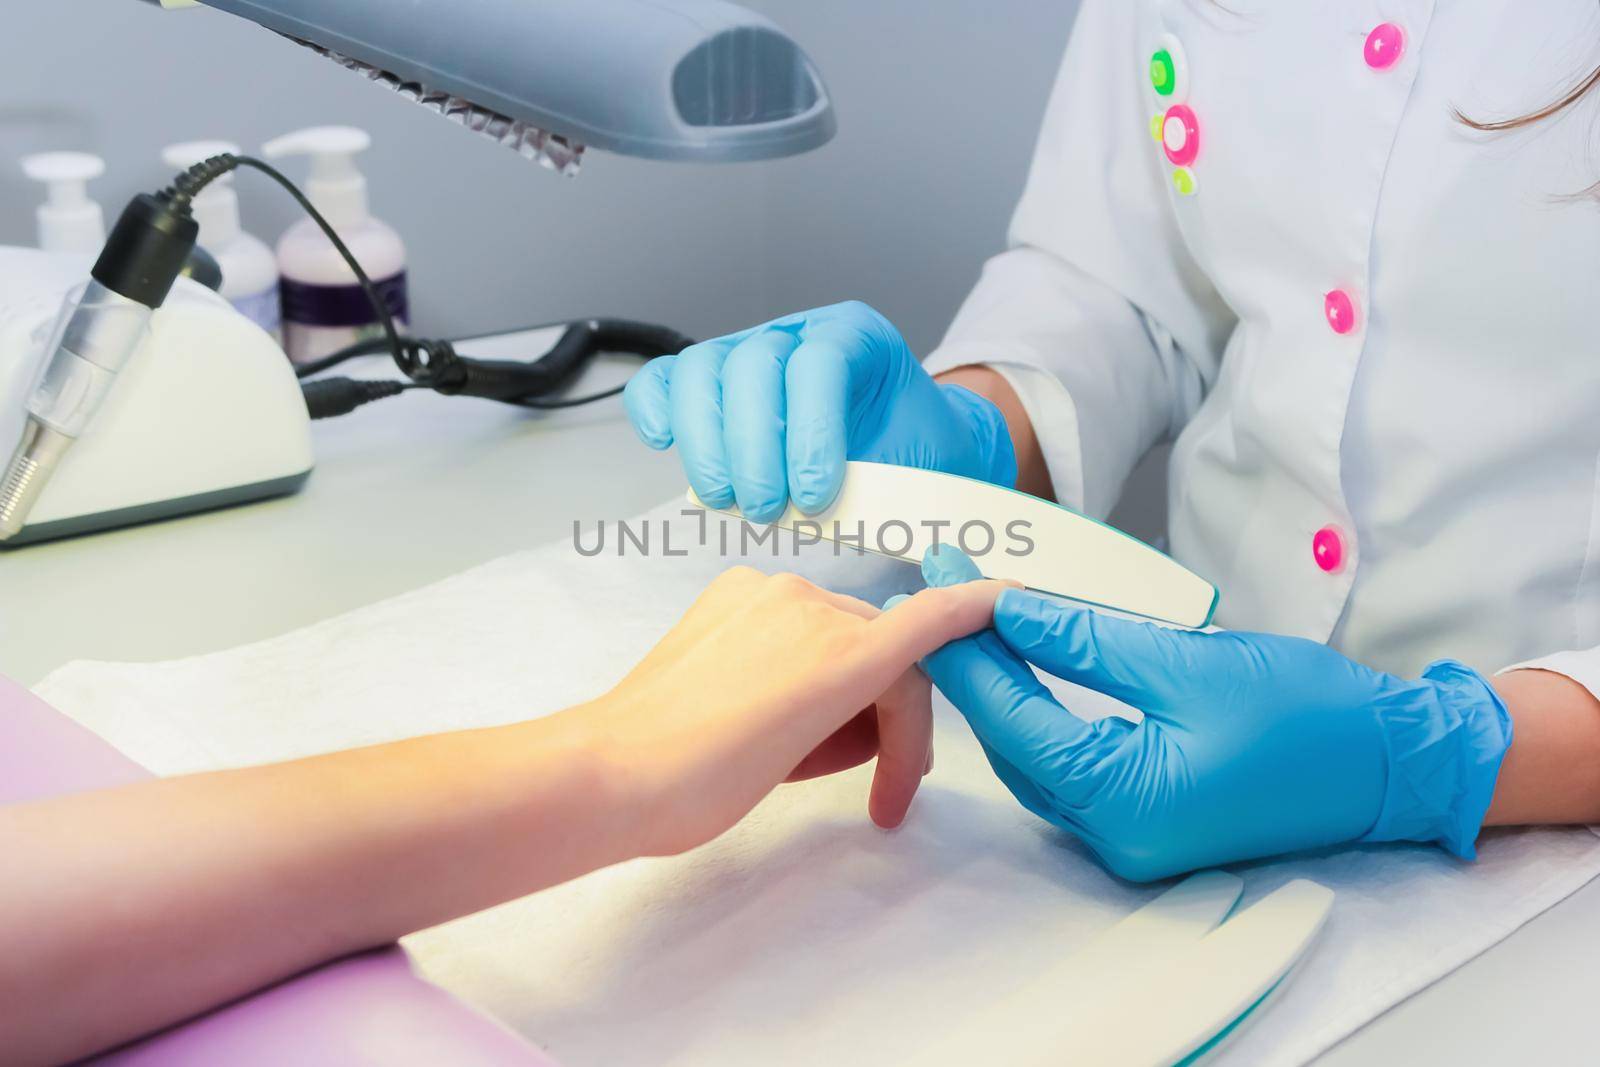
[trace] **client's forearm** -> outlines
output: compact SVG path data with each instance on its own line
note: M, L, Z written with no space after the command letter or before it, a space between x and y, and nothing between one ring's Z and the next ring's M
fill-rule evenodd
M0 809L7 872L0 887L0 1018L7 1062L58 1062L118 1043L328 960L567 879L631 855L628 805L607 793L615 786L580 733L560 717L527 724L425 738L270 766L172 779Z
M979 365L969 365L955 368L937 376L938 381L964 387L987 399L998 407L1011 433L1018 469L1016 489L1044 499L1055 500L1053 487L1036 432L1018 395L1004 376L990 367Z
M1513 743L1504 758L1485 825L1516 825L1600 822L1600 703L1586 688L1564 675L1544 670L1515 670L1492 680L1513 718Z

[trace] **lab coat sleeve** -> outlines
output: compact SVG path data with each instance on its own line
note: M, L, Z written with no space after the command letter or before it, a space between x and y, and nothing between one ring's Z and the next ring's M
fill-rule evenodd
M1175 435L1195 412L1215 376L1234 318L1185 247L1167 184L1171 170L1150 131L1156 104L1144 84L1155 33L1140 5L1124 0L1084 0L1051 98L1027 183L1011 224L1007 250L990 260L940 346L924 364L933 373L972 363L992 366L1014 386L1035 428L1060 502L1101 518L1111 510L1130 471L1150 447Z
M1502 674L1516 670L1532 669L1548 671L1564 675L1585 688L1600 700L1600 646L1592 649L1563 651L1515 664L1496 672Z

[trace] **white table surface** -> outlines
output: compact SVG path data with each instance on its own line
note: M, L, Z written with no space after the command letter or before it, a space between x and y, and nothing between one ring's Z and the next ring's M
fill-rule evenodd
M628 517L667 498L683 485L674 456L645 449L628 428L618 399L559 412L535 413L473 398L449 398L418 390L313 424L315 468L303 490L292 496L152 524L0 552L0 672L30 685L70 659L157 660L216 650L274 635L409 590L516 550L571 536L572 521ZM548 349L553 331L534 331L461 346L469 354L525 358ZM585 392L622 382L639 361L607 357L578 387ZM363 360L349 373L371 377L388 372L383 361Z
M630 517L683 488L675 455L651 452L636 441L616 400L559 413L527 413L489 402L436 396L418 391L314 425L317 467L305 489L295 496L176 520L0 553L0 672L30 685L70 659L155 660L213 651L277 634L434 581L512 551L571 535L573 522ZM1593 1021L1600 992L1600 889L1597 881L1465 967L1368 1025L1317 1062L1328 1067L1381 1063L1552 1064L1600 1062L1600 1029ZM462 346L468 352L525 356L547 348L546 334L529 333ZM619 382L635 363L609 360L593 370L583 390Z

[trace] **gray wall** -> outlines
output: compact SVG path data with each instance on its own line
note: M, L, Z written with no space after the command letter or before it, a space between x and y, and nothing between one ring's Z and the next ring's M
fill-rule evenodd
M803 307L855 296L879 306L924 353L936 342L986 256L999 249L1076 5L1069 0L745 0L786 27L819 63L837 102L841 132L831 145L799 159L718 167L650 163L593 152L575 181L558 178L242 20L207 10L165 12L131 0L59 0L13 5L0 44L0 243L32 244L34 190L15 169L19 154L47 148L86 148L107 157L111 171L92 190L111 216L131 194L165 180L157 153L167 140L225 136L252 148L277 133L305 124L337 122L367 126L376 142L365 158L375 212L398 227L410 245L416 326L424 332L456 336L593 313L658 320L705 337ZM270 240L296 217L292 206L263 180L239 178L247 228ZM1154 514L1143 505L1124 521L1146 533Z

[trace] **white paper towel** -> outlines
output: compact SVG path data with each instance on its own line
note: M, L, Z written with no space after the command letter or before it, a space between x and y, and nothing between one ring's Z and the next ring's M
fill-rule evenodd
M1108 877L1074 840L1026 814L993 778L958 714L939 701L936 765L902 830L883 834L864 815L870 769L781 789L731 833L684 858L635 861L406 939L406 946L425 975L499 1017L572 1067L679 1064L873 1064L900 1062L975 1016L1156 893ZM598 695L624 674L728 561L713 549L663 557L660 524L672 523L674 553L696 540L696 526L674 502L651 513L655 555L617 554L614 528L604 555L582 557L569 541L508 557L423 589L265 642L207 656L156 664L69 663L38 686L39 694L151 769L166 774L268 761L451 728L489 725L535 716ZM1294 877L1308 877L1337 891L1332 919L1310 958L1279 999L1222 1051L1224 1063L1297 1064L1483 950L1600 872L1600 838L1576 829L1490 833L1470 866L1427 847L1375 846L1236 868L1246 879L1245 905ZM914 568L813 547L797 560L783 553L749 561L768 569L792 569L875 600L917 583ZM1057 682L1068 705L1089 716L1113 712L1110 702ZM994 1034L995 1063L1007 1062L1007 1034ZM1070 1034L1062 1035L1063 1062L1070 1062Z

